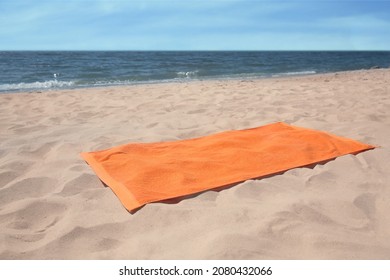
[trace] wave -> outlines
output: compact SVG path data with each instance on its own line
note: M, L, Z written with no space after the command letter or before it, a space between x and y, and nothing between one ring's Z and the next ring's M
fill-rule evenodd
M288 72L273 74L272 73L272 77L287 76L305 75L316 74L317 72L313 70L305 70L307 71L302 71Z
M272 77L293 76L306 75L317 74L317 72L313 70L306 70L302 71L280 72L279 73L265 72L242 73L219 74L213 75L207 75L204 71L202 76L197 75L198 71L188 72L176 72L180 79L181 78L192 78L213 79L250 79L263 78Z
M176 72L177 77L180 78L192 78L197 77L199 71L197 70L195 71L182 71Z
M70 87L74 86L75 83L71 81L67 81L49 80L50 81L40 82L27 83L21 82L23 83L7 84L0 84L0 91L9 91L28 90L46 89L59 88L63 88Z
M271 73L241 73L221 75L205 75L204 72L202 76L198 75L199 71L180 71L175 73L177 77L154 77L151 79L144 79L107 80L89 80L67 81L60 81L55 79L42 82L24 83L26 82L10 84L0 84L0 92L22 91L37 90L71 88L98 87L130 85L135 84L143 84L185 81L193 79L246 79L259 78L303 75L316 74L317 72L312 70L291 72Z

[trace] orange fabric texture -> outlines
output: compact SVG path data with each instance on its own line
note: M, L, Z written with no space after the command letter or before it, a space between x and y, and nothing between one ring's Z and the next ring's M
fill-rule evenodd
M255 128L242 130L228 131L198 138L170 142L148 143L131 143L96 152L82 153L81 155L103 182L110 187L129 211L134 210L148 203L184 196L280 172L290 169L328 160L347 154L355 154L375 147L360 142L319 131L292 126L284 123L276 123Z

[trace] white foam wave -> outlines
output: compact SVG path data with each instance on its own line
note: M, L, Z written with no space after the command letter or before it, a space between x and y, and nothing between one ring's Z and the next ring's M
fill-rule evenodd
M44 89L57 88L70 87L74 86L74 82L68 81L48 80L50 81L40 82L27 83L7 84L0 84L0 91L6 91L23 90Z
M136 82L129 80L110 80L108 81L95 81L89 85L92 86L114 86L119 85L117 86L124 85L128 85L133 84Z
M307 71L303 71L289 72L274 74L272 75L273 77L286 76L304 75L316 74L317 72L313 70L309 70Z
M187 78L196 77L198 72L200 71L197 70L195 71L180 71L176 73L179 78Z

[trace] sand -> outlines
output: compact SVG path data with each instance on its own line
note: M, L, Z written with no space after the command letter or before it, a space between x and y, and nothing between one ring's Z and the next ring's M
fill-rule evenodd
M295 77L284 77L268 79L199 81L86 89L0 94L0 259L390 259L390 69L376 69ZM259 180L250 180L219 192L209 191L173 204L155 203L147 205L134 214L128 213L110 189L105 187L78 154L83 151L92 151L130 142L150 142L185 139L227 130L255 127L279 121L325 131L381 147L356 155L347 155L313 168L296 168L282 174Z

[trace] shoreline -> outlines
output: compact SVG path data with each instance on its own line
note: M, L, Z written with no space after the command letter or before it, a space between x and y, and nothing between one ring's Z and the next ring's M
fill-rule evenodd
M390 189L388 184L390 177L390 69L383 68L289 77L279 77L264 79L199 81L96 88L49 90L41 93L0 93L0 102L0 259L390 259ZM228 130L256 127L282 120L292 125L324 131L380 147L354 156L349 155L309 168L295 168L284 173L259 180L249 180L218 192L208 191L176 203L150 203L134 214L128 213L111 190L105 187L80 156L80 152L96 151L131 142L159 142L194 138Z
M243 74L237 74L237 77L232 76L224 77L206 77L197 79L193 78L182 78L163 80L141 81L137 81L131 82L127 84L111 85L109 84L105 85L87 86L56 88L45 88L31 89L23 90L25 89L18 90L0 91L0 96L4 94L22 94L41 93L53 91L72 91L93 89L116 88L126 87L141 86L153 85L176 84L198 82L204 82L233 81L242 80L244 81L251 80L283 79L288 78L307 77L321 75L343 74L344 73L381 70L389 70L390 68L371 68L369 69L363 69L342 71L338 71L315 73L295 74L291 74L283 73L266 76L255 75L241 76ZM310 71L302 71L305 72L312 72Z

